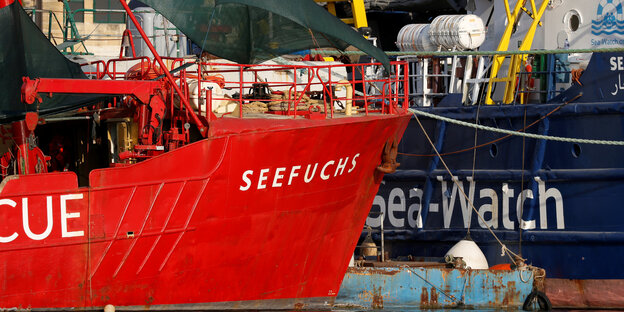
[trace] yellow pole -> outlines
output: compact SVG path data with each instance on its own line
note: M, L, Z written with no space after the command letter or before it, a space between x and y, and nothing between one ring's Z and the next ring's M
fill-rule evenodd
M520 70L521 66L526 63L528 55L523 54L521 55L516 55L512 56L512 61L509 69L508 76L511 79L507 81L504 100L503 103L508 104L512 103L514 99L516 84L516 76ZM542 3L536 15L534 12L534 18L519 48L519 51L527 51L531 49L532 44L537 28L549 2L549 0L542 0ZM534 0L531 0L533 8L535 7Z
M349 2L351 5L353 18L345 18L341 19L344 23L349 24L353 24L357 28L368 27L367 19L366 14L364 0L313 0L316 2L327 2L327 9L332 15L337 16L335 2Z
M364 0L352 0L351 2L354 21L355 27L357 28L368 27L367 19L366 14L364 2Z
M335 16L337 15L335 3L333 2L328 2L327 5L327 9L329 12L330 13Z

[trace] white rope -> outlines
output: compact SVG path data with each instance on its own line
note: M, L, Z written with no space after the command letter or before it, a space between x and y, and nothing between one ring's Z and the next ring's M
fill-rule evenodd
M408 110L412 113L458 125L494 132L530 138L564 142L577 143L604 145L624 146L624 141L604 140L588 139L584 139L563 137L543 135L529 133L518 131L502 129L481 125L458 120L410 108Z
M534 272L531 270L519 270L519 276L522 282L527 283L529 282L534 275ZM525 280L523 277L523 271L527 271L531 274L529 274L527 279Z

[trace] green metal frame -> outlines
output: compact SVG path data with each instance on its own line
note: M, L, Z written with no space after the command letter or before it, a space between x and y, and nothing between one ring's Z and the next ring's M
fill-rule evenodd
M113 12L105 9L80 9L72 10L68 0L62 0L63 5L62 16L62 22L54 11L50 10L38 10L35 8L29 8L30 15L33 16L38 12L44 12L48 14L47 37L63 54L78 55L94 55L88 51L85 42L90 36L82 36L79 31L76 25L76 14L94 13L103 13L101 12L124 14L124 24L127 18L125 13L117 11ZM53 26L54 21L60 30L61 30L63 42L59 44L53 34L52 30ZM84 52L76 52L76 45L82 45ZM120 24L116 22L109 22L112 24Z
M76 26L74 15L78 12L83 12L87 10L83 9L79 9L75 11L72 11L67 0L63 0L63 18L64 22L63 33L63 42L74 42L79 43L84 47L85 52L80 54L90 54L84 42L86 39L85 37L81 37L79 32ZM62 53L67 54L77 54L74 48L75 44L73 44L61 50ZM68 52L67 50L71 50Z

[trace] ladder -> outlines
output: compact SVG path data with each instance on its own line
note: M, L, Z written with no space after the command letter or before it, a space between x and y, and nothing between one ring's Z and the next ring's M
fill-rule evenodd
M90 36L81 36L76 25L75 21L74 16L77 12L72 11L69 5L68 0L62 0L63 6L63 12L64 26L62 30L63 34L63 43L56 45L57 49L64 54L72 54L76 53L74 45L82 45L85 52L80 54L92 54L88 52L88 51L84 41L88 40Z
M550 1L548 0L543 0L539 8L536 7L535 0L518 0L512 13L508 0L504 0L505 9L507 17L507 25L496 51L507 51L513 31L517 26L522 13L526 13L533 20L519 48L519 51L527 51L531 49L534 36L538 25L541 26L541 19ZM505 90L503 100L504 105L514 102L516 93L517 81L516 76L521 70L522 66L526 64L528 56L526 53L521 55L513 55L510 58L507 76L501 77L498 76L500 70L506 57L502 55L498 55L494 56L491 72L486 94L486 104L491 105L495 103L491 97L494 83L500 82L505 83ZM526 100L526 96L521 96L521 102L523 105ZM526 8L527 1L530 1L531 11Z

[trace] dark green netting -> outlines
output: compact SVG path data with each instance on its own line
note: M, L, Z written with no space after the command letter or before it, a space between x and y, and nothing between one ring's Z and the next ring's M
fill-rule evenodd
M78 107L90 101L90 97L64 96L58 95L51 98L42 95L43 103L39 104L28 105L21 102L21 95L22 77L27 76L31 78L45 77L50 78L87 78L81 70L79 65L72 62L65 58L49 41L41 32L22 8L16 0L13 4L0 8L0 67L3 71L0 75L0 85L2 96L0 96L0 123L21 119L27 111L37 111L41 114L53 113Z
M389 69L389 60L385 53L371 44L358 33L311 0L141 0L146 4L152 7L168 19L205 51L220 57L244 64L261 62L278 56L297 51L322 47L336 48L343 50L351 44L380 61Z

